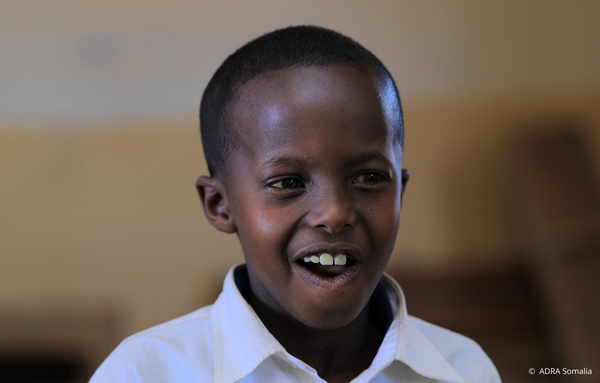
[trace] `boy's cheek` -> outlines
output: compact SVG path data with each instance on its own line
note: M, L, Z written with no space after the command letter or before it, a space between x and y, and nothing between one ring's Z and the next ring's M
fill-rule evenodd
M240 212L241 220L237 221L240 238L246 256L256 256L262 259L267 258L280 258L285 251L285 247L286 241L294 234L292 233L294 226L292 212L270 209L259 205L255 205L248 211Z

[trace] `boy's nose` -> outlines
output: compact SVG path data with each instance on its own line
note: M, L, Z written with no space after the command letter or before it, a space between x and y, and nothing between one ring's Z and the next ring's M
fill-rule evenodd
M342 232L350 228L355 225L357 217L350 198L342 193L334 191L328 191L321 194L312 205L311 211L309 215L309 224L315 228L323 228L333 234Z

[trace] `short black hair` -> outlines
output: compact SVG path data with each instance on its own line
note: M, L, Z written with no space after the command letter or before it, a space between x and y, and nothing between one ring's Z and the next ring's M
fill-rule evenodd
M229 56L217 70L209 82L203 94L200 106L200 126L203 148L209 171L211 176L220 175L224 172L224 165L229 151L236 145L235 134L230 126L231 116L227 115L229 106L239 88L248 81L263 73L293 67L304 67L334 65L344 65L385 78L389 78L392 82L399 107L399 114L396 138L402 147L404 142L404 132L402 110L399 94L392 76L378 58L362 46L350 38L332 30L314 26L293 26L267 33L243 46Z

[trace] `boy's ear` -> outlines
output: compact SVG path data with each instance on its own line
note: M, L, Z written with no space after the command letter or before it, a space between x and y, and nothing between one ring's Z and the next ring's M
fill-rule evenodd
M237 229L230 207L225 197L223 184L220 180L214 177L200 176L196 182L196 186L205 215L208 221L216 228L220 231L227 233L234 233Z
M402 169L401 174L401 182L402 186L401 195L401 203L402 201L403 196L406 186L406 185L410 177L410 173L408 169Z

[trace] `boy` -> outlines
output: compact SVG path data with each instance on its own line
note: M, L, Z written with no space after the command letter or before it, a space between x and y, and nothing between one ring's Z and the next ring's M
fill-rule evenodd
M230 269L222 292L215 304L130 337L117 348L92 377L92 382L266 382L500 382L494 365L473 341L407 315L402 293L397 283L383 273L393 249L399 225L402 191L408 176L401 169L403 150L403 120L399 96L391 75L376 57L349 38L327 29L301 26L278 30L252 41L230 56L216 72L204 92L200 113L202 141L211 177L199 177L197 187L207 220L220 231L238 234L247 263Z

